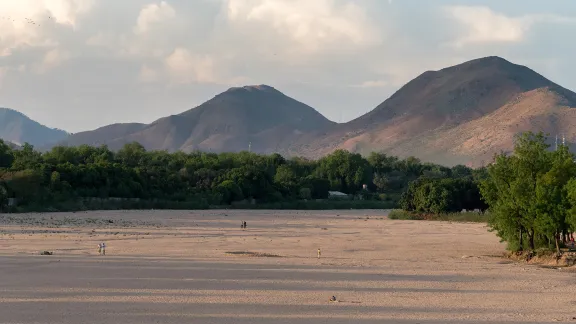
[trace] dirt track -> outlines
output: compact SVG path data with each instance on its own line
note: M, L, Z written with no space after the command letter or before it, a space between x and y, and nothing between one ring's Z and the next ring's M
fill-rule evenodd
M414 221L394 221L385 219L386 212L362 211L300 212L292 211L202 211L195 212L153 211L135 211L29 215L0 219L0 323L352 323L523 323L574 322L574 274L564 270L548 269L504 262L499 256L505 249L483 225ZM97 243L107 242L107 257L98 256ZM273 255L278 257L257 257L227 252L250 252ZM55 251L53 256L39 256L41 250ZM338 304L327 301L333 294L339 299ZM241 220L247 221L248 229L240 229ZM316 257L318 247L322 250L321 260Z

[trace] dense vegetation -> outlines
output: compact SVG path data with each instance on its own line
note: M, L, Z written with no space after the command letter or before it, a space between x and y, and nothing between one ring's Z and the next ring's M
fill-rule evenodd
M456 175L453 169L452 177L437 177L423 176L411 182L403 194L399 206L404 210L393 212L390 216L397 219L422 219L487 221L490 227L506 243L511 251L546 249L555 249L559 253L562 246L567 244L571 239L576 226L576 157L569 151L567 146L560 145L557 150L551 150L543 134L524 133L517 137L513 154L498 154L487 168L472 171L464 168ZM478 210L482 214L462 213L461 210ZM487 209L489 214L481 216Z
M392 217L414 219L446 219L455 217L464 220L487 221L492 229L514 250L554 248L558 251L570 240L576 226L576 158L565 145L551 151L543 134L526 133L518 137L513 154L499 154L488 167L474 170L464 166L449 168L420 161L412 157L405 160L375 152L366 158L340 149L316 161L299 158L287 159L277 154L261 155L247 152L218 154L195 152L189 154L181 152L147 151L137 143L129 143L116 153L103 146L56 147L42 154L26 143L21 149L13 149L0 140L0 207L5 211L10 198L16 198L17 204L9 210L69 210L123 208L168 208L195 209L215 207L321 209L356 208L388 208L399 206L405 211L394 213ZM351 200L329 200L329 190L345 192ZM480 214L461 214L462 210L477 210Z
M315 161L298 158L286 159L278 154L260 155L247 152L218 154L195 152L187 154L182 152L147 151L137 143L128 144L115 153L104 146L55 147L50 152L41 153L28 144L15 151L1 141L0 146L0 204L5 207L9 198L17 198L17 206L11 210L71 210L113 208L175 208L190 209L229 206L236 208L291 208L306 209L349 208L390 208L396 205L401 193L406 190L411 182L423 177L437 179L454 176L460 179L468 177L472 171L465 167L447 168L432 164L423 163L415 158L400 159L375 152L367 158L341 150ZM354 201L339 201L327 200L329 190L340 191L350 195Z
M569 241L576 226L576 168L575 157L566 146L561 146L556 150L550 150L543 134L526 133L518 137L513 155L503 154L496 156L494 163L488 167L488 177L480 182L480 191L490 207L489 225L509 246L511 250L519 251L529 249L533 251L540 248L555 248L559 253L561 246Z

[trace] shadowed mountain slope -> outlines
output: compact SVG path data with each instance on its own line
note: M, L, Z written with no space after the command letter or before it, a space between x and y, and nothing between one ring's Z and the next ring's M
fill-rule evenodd
M18 145L22 145L26 142L38 147L53 143L55 143L64 139L68 136L68 133L60 129L50 128L39 123L31 119L25 115L15 110L7 108L0 108L0 138Z

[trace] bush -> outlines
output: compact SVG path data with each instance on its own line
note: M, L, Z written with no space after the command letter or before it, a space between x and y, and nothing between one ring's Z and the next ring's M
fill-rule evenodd
M488 223L488 214L483 214L475 212L461 212L459 213L454 213L440 214L435 216L432 220L444 221L461 222Z
M393 209L389 214L388 217L389 219L398 220L418 220L423 218L418 218L416 214L411 212L406 211L397 209Z
M392 210L388 216L389 219L400 220L425 220L440 221L463 222L467 222L486 223L488 220L488 215L474 212L449 213L437 214L425 214L400 210Z
M388 209L395 208L397 205L391 202L359 200L336 200L314 201L315 200L308 201L299 200L295 201L287 201L275 203L253 204L236 204L232 206L227 206L227 208L238 209L259 209L282 210L332 210L355 209Z

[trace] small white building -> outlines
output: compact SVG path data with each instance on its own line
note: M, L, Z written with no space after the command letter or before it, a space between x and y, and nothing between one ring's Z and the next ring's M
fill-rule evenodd
M347 194L337 191L329 191L329 199L350 199L350 196Z

